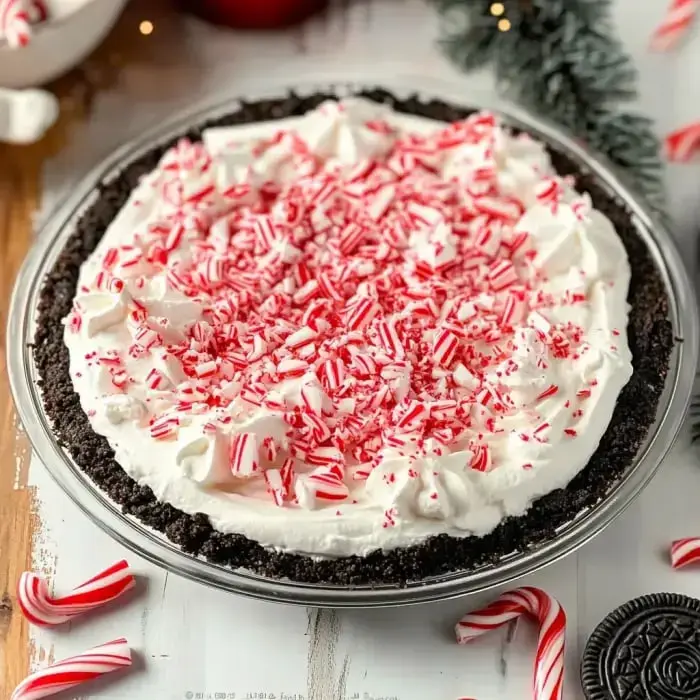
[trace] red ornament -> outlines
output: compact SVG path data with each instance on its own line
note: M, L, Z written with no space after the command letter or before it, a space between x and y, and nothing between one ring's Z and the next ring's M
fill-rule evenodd
M271 29L293 25L322 10L328 5L328 0L180 0L181 5L186 9L213 23L225 25L233 28L252 29Z

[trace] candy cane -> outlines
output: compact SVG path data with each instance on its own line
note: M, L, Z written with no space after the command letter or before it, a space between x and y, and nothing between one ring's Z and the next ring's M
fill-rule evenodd
M535 618L540 626L534 676L534 700L561 700L563 687L566 615L557 600L539 588L523 587L503 594L495 601L483 609L466 615L457 624L455 628L458 643L464 644L525 614Z
M42 626L59 625L78 616L111 602L133 587L135 580L126 561L121 560L84 583L65 596L52 597L49 592L47 583L45 579L31 572L25 572L21 575L18 586L18 603L25 617L34 624Z
M697 11L697 0L672 0L670 5L661 23L654 32L651 41L651 49L658 51L665 51L675 46L681 39L687 31L694 19Z
M670 555L672 567L675 569L679 569L691 564L700 562L700 538L696 537L686 538L674 541L671 546Z
M125 638L119 638L75 656L67 658L30 675L15 688L10 700L39 700L72 688L111 672L130 666L132 662L130 649Z
M0 0L0 35L3 35L11 48L15 48L26 46L29 42L31 35L30 23L31 7L31 3L26 0Z
M673 132L666 137L665 142L666 151L668 159L673 162L687 162L697 150L700 145L700 122L694 122Z
M45 21L48 16L48 9L44 0L0 0L0 36L5 36L10 46L15 48L27 45L31 38L31 25L37 23Z

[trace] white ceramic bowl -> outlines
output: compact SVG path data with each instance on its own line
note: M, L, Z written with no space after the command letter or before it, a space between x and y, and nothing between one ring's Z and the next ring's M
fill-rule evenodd
M71 11L54 19L34 26L31 42L24 48L11 48L5 40L0 39L0 86L15 88L31 87L43 84L73 68L101 42L115 23L128 0L84 0Z

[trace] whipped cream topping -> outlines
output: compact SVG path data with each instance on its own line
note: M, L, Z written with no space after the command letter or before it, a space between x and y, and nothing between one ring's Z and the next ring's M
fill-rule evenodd
M486 534L506 516L522 514L537 497L564 486L584 467L605 432L619 393L633 372L626 336L629 269L626 253L612 225L568 179L556 176L544 147L526 135L513 135L486 112L449 125L397 113L385 106L356 98L327 103L298 118L208 130L201 145L182 141L141 182L82 268L73 310L65 321L73 382L94 430L107 438L122 469L162 500L188 513L205 513L219 531L241 533L267 546L322 556L346 556L413 544L439 532L461 537Z

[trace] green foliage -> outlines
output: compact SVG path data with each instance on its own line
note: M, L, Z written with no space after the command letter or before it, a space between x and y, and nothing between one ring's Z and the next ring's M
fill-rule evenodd
M465 70L472 70L489 65L494 69L500 91L509 98L559 123L628 172L637 187L657 211L663 211L665 200L659 147L649 119L627 111L627 104L636 94L636 69L616 36L609 15L610 0L502 0L511 29L500 32L497 18L490 13L493 0L431 0L445 20L442 44L448 56Z

